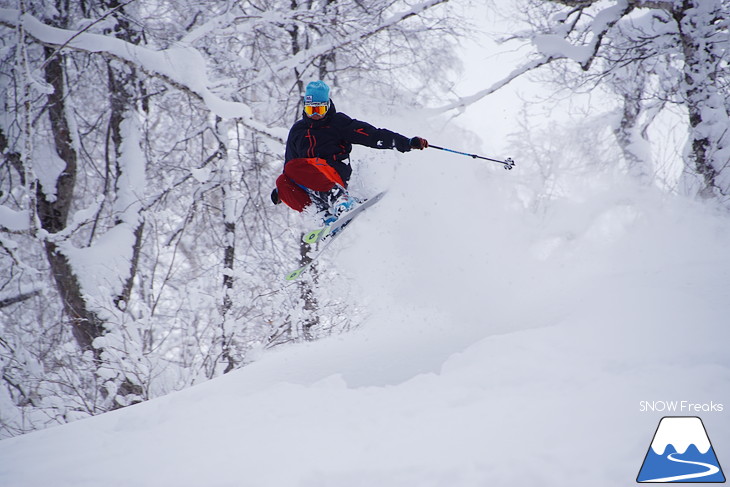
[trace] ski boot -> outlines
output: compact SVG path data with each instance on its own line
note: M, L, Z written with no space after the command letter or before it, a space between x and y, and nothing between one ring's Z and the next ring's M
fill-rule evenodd
M323 219L324 226L329 226L339 219L341 215L351 210L360 203L360 200L352 196L345 191L335 200L331 207L326 210Z

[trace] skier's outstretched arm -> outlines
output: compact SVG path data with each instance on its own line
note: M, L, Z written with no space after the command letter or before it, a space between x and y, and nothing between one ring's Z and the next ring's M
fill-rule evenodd
M368 123L354 119L348 118L347 123L343 124L344 132L343 136L351 143L378 149L396 149L401 152L407 152L413 149L423 149L428 147L428 142L424 139L420 137L409 138L400 134L387 129L377 128Z

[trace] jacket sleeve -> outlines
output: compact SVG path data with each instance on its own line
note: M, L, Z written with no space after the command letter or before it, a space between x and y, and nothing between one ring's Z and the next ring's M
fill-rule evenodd
M377 128L365 122L350 118L349 116L339 113L343 118L341 126L343 131L342 135L348 142L373 148L380 149L396 149L401 152L407 152L411 150L410 139L398 133L382 128Z

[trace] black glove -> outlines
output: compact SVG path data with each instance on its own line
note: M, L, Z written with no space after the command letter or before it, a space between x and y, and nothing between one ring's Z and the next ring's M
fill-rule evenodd
M426 139L419 137L414 137L410 139L409 143L411 148L422 150L428 147L428 142Z
M281 201L278 194L278 191L275 187L271 193L271 199L274 204L277 205L281 203Z

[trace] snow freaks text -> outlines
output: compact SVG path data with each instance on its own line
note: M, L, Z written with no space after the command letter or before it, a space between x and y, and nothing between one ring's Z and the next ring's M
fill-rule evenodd
M723 404L712 401L708 403L698 403L684 400L678 401L666 401L662 400L656 401L646 401L642 400L639 404L639 412L660 412L683 413L718 412L722 412L724 408Z

